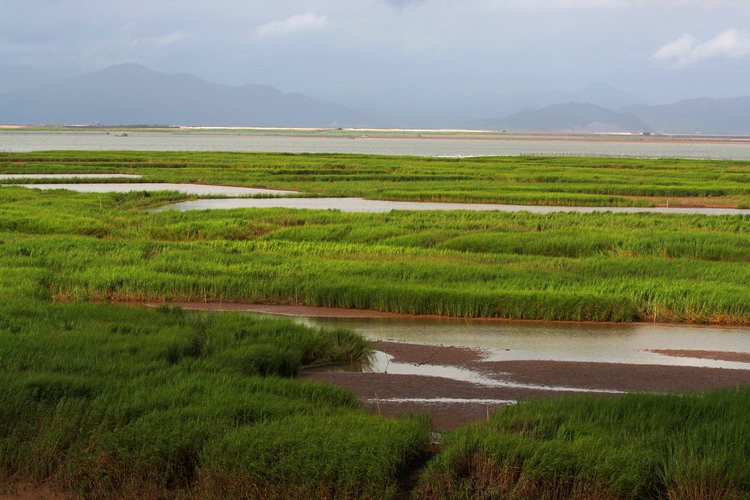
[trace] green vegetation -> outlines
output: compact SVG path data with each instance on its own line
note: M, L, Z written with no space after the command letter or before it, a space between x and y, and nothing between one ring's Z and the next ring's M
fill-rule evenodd
M290 379L304 366L348 361L366 356L370 346L351 331L314 331L285 321L258 320L235 314L199 314L168 307L153 309L106 304L112 300L267 302L366 308L422 314L563 320L654 321L750 324L750 216L465 212L403 212L364 214L279 209L152 213L143 209L186 198L178 193L85 194L3 187L0 194L0 482L6 490L19 483L42 484L82 497L305 498L398 498L400 473L427 443L427 422L416 417L392 422L362 412L353 394L333 387ZM747 410L750 391L741 389L702 395L578 398L526 403L497 412L488 422L452 433L423 476L417 495L456 498L748 498L750 488ZM319 155L52 152L0 155L1 173L141 173L153 181L191 181L302 189L321 194L411 199L617 204L643 203L620 195L709 196L747 200L748 164L737 162L553 159L492 159L450 160Z
M445 437L442 452L428 464L418 491L418 498L463 499L485 498L606 499L741 499L750 498L750 421L747 417L750 389L744 388L698 394L664 395L629 395L617 398L573 397L549 401L526 402L497 412L487 421L456 431Z
M750 162L726 161L565 158L518 157L457 159L329 154L230 153L117 152L55 151L28 153L0 153L0 173L126 173L147 175L147 182L192 182L292 189L327 196L363 196L374 199L560 205L619 206L648 206L678 197L694 197L699 204L707 197L718 198L730 205L750 206Z
M40 296L62 300L203 301L286 303L466 317L599 321L657 321L750 324L750 227L747 216L705 216L695 215L460 212L396 212L384 214L350 214L331 211L297 211L282 209L249 209L150 213L137 208L181 197L174 193L86 194L5 188L0 190L0 280L20 274L32 281Z
M345 390L323 384L289 380L303 365L347 361L364 357L370 348L358 335L346 330L325 331L313 330L282 320L259 320L236 314L195 314L168 307L155 309L89 304L61 304L13 299L6 289L0 309L0 484L11 487L17 482L52 485L57 489L89 498L187 496L206 498L246 497L311 498L388 497L395 492L400 471L409 458L421 452L427 438L427 427L418 420L389 421L360 412L356 398Z

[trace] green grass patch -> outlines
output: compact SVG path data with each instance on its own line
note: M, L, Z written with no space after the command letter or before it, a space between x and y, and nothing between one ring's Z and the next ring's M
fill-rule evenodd
M53 485L57 489L90 498L137 496L233 496L290 489L301 498L325 491L329 499L365 495L388 498L395 493L401 466L412 456L420 452L427 438L427 426L418 420L390 421L363 413L352 393L329 385L292 380L302 365L336 362L350 362L368 356L370 345L352 331L315 330L281 320L260 320L237 314L196 314L169 307L154 309L88 304L62 304L5 300L0 308L0 444L0 483L11 486L16 482Z
M750 203L750 162L665 159L621 159L530 157L489 157L454 159L364 155L207 152L49 151L28 153L0 153L0 173L127 173L145 175L139 182L194 182L291 189L328 196L364 196L372 199L556 205L611 206L648 206L678 197L693 197L698 204L706 197L723 198L733 205ZM654 197L639 200L631 197Z
M487 421L455 431L445 437L443 450L425 469L418 492L418 498L464 499L473 498L544 498L548 499L581 498L639 499L646 498L673 498L690 499L721 498L734 499L747 498L750 493L750 462L748 458L748 439L750 428L746 413L750 398L750 389L746 387L702 394L630 395L614 398L582 396L546 401L525 402L498 411Z

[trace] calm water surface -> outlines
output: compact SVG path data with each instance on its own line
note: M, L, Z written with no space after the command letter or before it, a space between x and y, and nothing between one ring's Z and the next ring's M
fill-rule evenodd
M183 202L163 206L153 211L176 210L182 211L191 210L245 208L262 208L277 207L301 209L338 210L345 212L374 213L396 210L458 210L520 212L524 211L536 213L571 212L586 213L606 211L624 213L671 213L717 215L750 215L750 209L681 208L651 207L579 207L487 204L416 202L369 200L361 198L282 198L269 199L222 199L212 200L208 199Z
M699 366L750 369L750 363L711 360L661 355L648 351L654 349L724 351L750 353L750 329L743 328L672 325L616 324L582 324L413 318L327 318L295 317L295 321L309 326L331 328L341 327L354 329L373 340L393 340L413 343L487 348L490 360L549 360Z
M90 179L132 178L133 179L142 177L142 175L130 174L89 174L81 173L79 174L0 174L0 180L15 179L77 179L81 178Z
M237 311L264 317L287 317L298 323L317 328L349 328L359 332L372 340L393 341L432 345L444 345L487 349L489 360L547 360L721 367L729 368L750 369L750 363L667 356L649 350L695 350L750 353L750 328L689 325L593 323L488 320L397 316L391 317L335 316L335 309L292 311L283 306L262 305L262 312L258 312L257 305L229 304L179 303L181 307L188 309L222 311Z
M48 150L216 151L280 152L297 153L342 153L425 156L512 156L529 154L575 156L620 156L750 160L750 144L694 142L688 143L625 141L592 141L580 140L570 141L453 136L443 138L391 137L332 137L328 136L310 137L230 133L128 132L128 137L120 137L104 132L22 132L0 131L0 151L17 152Z

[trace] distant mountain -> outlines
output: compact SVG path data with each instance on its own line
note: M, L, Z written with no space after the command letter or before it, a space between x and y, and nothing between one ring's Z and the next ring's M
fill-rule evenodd
M586 103L612 110L618 110L625 107L645 104L642 100L631 94L607 84L596 83L581 89L572 91L533 92L510 94L505 95L493 102L485 103L483 108L474 108L470 114L480 117L484 114L484 118L491 116L504 116L523 111L529 108L534 109L539 109L567 103Z
M339 105L313 99L302 94L286 94L273 87L264 85L247 85L239 87L210 83L188 74L166 75L135 64L121 64L78 77L55 80L38 87L0 95L0 123L11 124L122 124L157 124L223 126L288 126L311 127L350 126L376 126L380 125L364 114Z
M374 110L382 115L391 116L395 126L410 128L472 128L484 122L493 121L528 108L541 108L557 104L572 102L588 103L615 110L623 107L644 104L638 97L604 83L596 83L574 91L502 93L495 89L486 89L469 91L407 87L394 86L377 92L366 92L346 95L328 96L329 101L343 99L343 103L354 108L364 108Z
M219 126L425 128L463 128L472 129L611 132L651 131L673 133L750 134L750 96L727 99L690 99L667 105L646 106L637 97L605 84L595 84L576 91L502 95L490 90L468 92L394 87L388 91L363 96L349 95L346 106L296 93L284 93L272 86L251 84L238 87L207 82L191 74L164 74L136 64L121 64L74 78L57 78L29 67L0 65L0 124L83 124L124 125L151 124Z
M554 105L539 109L527 109L500 120L483 122L483 128L497 130L568 131L607 132L627 132L651 129L648 125L632 114L619 112L603 108L594 104L571 102L572 103Z
M634 106L626 110L649 124L652 130L663 132L682 133L694 133L698 132L720 134L750 134L750 96L725 99L712 99L704 98L683 100L672 104L656 106Z
M595 83L577 91L551 92L541 94L536 97L536 107L546 106L563 103L572 102L587 103L614 110L620 110L623 108L638 105L645 105L645 102L639 98L631 94L604 83Z
M0 64L0 94L8 93L26 89L36 88L46 84L53 80L53 76L43 72L27 66L13 66Z

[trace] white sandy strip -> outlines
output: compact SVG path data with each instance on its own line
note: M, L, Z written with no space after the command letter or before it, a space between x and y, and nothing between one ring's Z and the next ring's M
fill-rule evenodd
M413 375L437 377L466 382L487 387L508 388L534 390L563 392L600 393L623 394L627 391L607 389L583 388L529 384L500 380L486 376L473 370L451 366L421 364L399 363L393 362L393 356L377 350L371 358L370 372L404 375Z
M79 192L92 193L147 191L176 191L191 194L204 195L241 196L262 194L272 196L284 196L298 194L294 191L254 188L195 184L165 183L100 183L94 184L80 183L78 184L13 184L17 186L46 190L57 189L65 189Z
M0 175L0 180L13 179L62 179L91 178L142 178L142 175L128 174L116 174L111 174L4 174Z
M427 403L450 404L486 404L509 405L517 404L516 400L493 399L473 398L441 398L373 398L365 399L366 402L389 403Z

